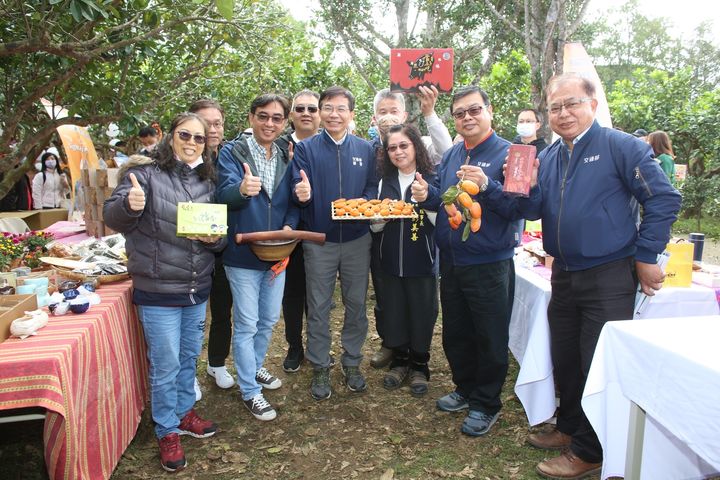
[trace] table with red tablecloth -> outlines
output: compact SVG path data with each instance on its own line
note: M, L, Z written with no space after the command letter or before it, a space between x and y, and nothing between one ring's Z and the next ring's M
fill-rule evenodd
M0 344L0 410L34 407L47 408L44 429L45 459L50 479L107 479L135 434L148 397L147 364L143 334L131 296L131 281L107 284L98 289L103 302L81 315L51 316L48 325L40 330L38 335L23 340L11 338Z

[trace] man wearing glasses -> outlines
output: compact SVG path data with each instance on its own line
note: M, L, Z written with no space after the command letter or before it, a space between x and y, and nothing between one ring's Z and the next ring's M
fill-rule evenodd
M290 262L286 270L286 279L283 300L283 316L285 324L285 337L288 344L288 350L283 363L283 371L290 373L297 372L304 358L304 352L302 335L303 329L303 318L306 308L306 275L304 263L303 248L299 245L290 256ZM295 95L290 113L290 120L292 131L281 136L275 143L286 152L292 162L295 144L317 134L319 130L320 118L318 102L320 95L312 90L302 90ZM297 229L306 228L301 222Z
M329 316L336 279L339 271L345 315L341 337L343 351L341 362L346 385L351 392L362 392L368 387L359 368L362 358L361 349L367 334L366 298L370 260L370 237L368 223L361 221L333 221L331 217L331 202L340 198L376 198L377 183L374 152L369 142L349 134L347 128L354 115L355 100L351 92L341 87L330 87L321 94L319 101L323 132L296 145L293 162L294 195L301 206L303 221L309 230L326 233L326 243L322 246L305 242L303 245L307 278L308 323L307 328L307 357L314 369L311 390L314 399L321 400L331 397L329 370L331 338Z
M664 274L657 264L657 255L664 250L670 236L670 230L680 208L681 197L654 159L652 150L646 143L627 134L600 126L595 120L597 102L593 83L577 74L568 73L553 77L546 88L550 126L561 138L545 150L536 163L530 198L518 200L518 205L528 219L542 219L544 249L554 257L551 281L552 293L548 311L553 367L560 398L556 427L550 431L529 435L528 442L537 448L564 451L559 456L539 463L536 470L546 478L583 478L600 472L602 458L601 444L581 408L581 399L597 341L605 321L632 319L638 281L643 292L650 296L663 285ZM491 196L502 187L491 183L487 191ZM639 223L639 203L643 208L643 220Z
M486 434L497 420L501 406L500 393L508 370L508 329L513 300L515 276L513 260L514 248L518 242L516 224L523 216L502 201L490 208L483 194L488 185L487 177L502 183L502 169L509 145L508 141L497 136L492 129L493 110L487 94L475 85L458 89L453 95L451 109L457 131L463 136L464 142L454 145L444 156L428 200L427 184L420 178L414 184L413 196L420 202L434 202L432 210L437 210L436 240L440 250L441 298L443 322L443 347L451 369L456 389L436 401L440 410L454 412L470 409L460 428L465 435L478 436ZM473 198L482 205L481 229L462 241L463 228L451 229L446 210L441 208L438 195L457 183L459 179L469 180L478 184L480 192Z
M217 199L228 206L228 236L232 238L239 233L297 228L299 213L291 198L292 175L287 156L274 142L283 131L290 108L287 98L274 94L264 94L254 99L251 104L249 118L252 134L228 143L221 150L218 165ZM284 265L260 260L246 244L240 245L230 241L222 257L233 298L233 355L243 402L256 419L267 421L276 419L276 412L263 396L262 389L278 389L283 383L270 373L263 366L273 327L279 318L285 279Z

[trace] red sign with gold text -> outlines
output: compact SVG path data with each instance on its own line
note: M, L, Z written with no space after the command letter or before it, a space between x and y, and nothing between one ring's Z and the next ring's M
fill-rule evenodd
M433 85L441 92L451 93L453 86L453 49L447 48L435 48L431 49L391 49L390 60L390 89L394 91L415 92L419 86L429 86Z

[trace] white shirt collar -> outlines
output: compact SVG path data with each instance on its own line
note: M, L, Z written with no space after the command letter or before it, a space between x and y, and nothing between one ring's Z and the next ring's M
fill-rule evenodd
M327 134L330 139L337 145L342 145L346 139L348 135L347 131L346 130L345 134L342 139L338 141L333 138L327 131L328 130L324 130L325 134Z

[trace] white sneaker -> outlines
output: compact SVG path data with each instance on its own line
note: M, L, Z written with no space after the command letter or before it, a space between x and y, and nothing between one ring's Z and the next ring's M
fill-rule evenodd
M256 380L259 385L263 388L267 389L272 390L280 388L282 384L281 380L275 377L269 373L267 369L261 367L256 373Z
M194 382L194 387L196 402L201 400L202 398L202 393L197 377L195 377Z
M231 388L235 383L234 377L228 372L226 366L218 367L211 367L209 364L207 367L207 374L215 379L215 381L218 387L225 389Z
M261 393L249 400L244 400L243 402L257 420L268 421L275 419L277 415L274 409L267 401Z

